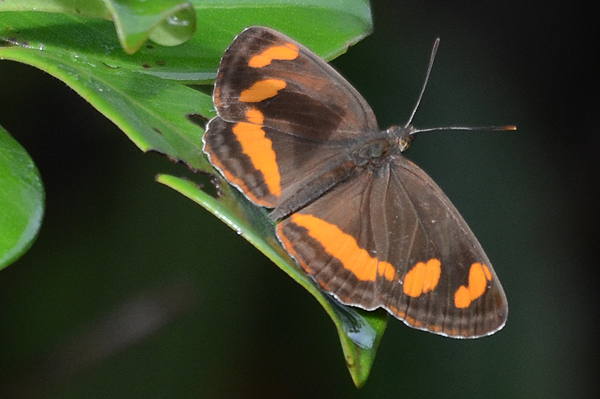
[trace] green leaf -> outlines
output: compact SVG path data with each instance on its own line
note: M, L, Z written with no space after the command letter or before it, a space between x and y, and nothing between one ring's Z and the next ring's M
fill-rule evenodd
M210 96L175 81L164 79L146 71L155 68L165 70L170 68L159 68L162 63L184 64L184 60L169 48L148 49L133 56L126 55L120 47L109 22L97 20L88 21L71 15L27 12L0 13L1 24L10 28L0 34L11 45L0 48L0 58L10 59L38 67L66 83L122 129L137 146L144 151L151 150L166 154L177 160L184 160L192 167L205 170L208 166L198 143L200 132L199 128L187 120L186 115L193 113L209 116L214 113Z
M44 191L38 170L26 151L0 125L0 270L13 262L25 252L32 244L40 228L44 212Z
M315 284L296 264L280 246L274 233L274 224L266 215L264 210L253 205L237 191L220 178L221 196L217 199L213 198L192 182L174 176L159 175L156 180L174 189L200 205L215 215L257 248L317 299L332 319L337 329L347 365L356 386L360 388L366 381L373 363L379 342L386 328L388 315L382 310L371 312L342 305L321 291Z
M196 15L191 3L172 0L158 2L154 1L141 2L137 0L104 0L115 23L121 43L128 53L133 53L139 49L148 38L158 44L165 46L173 46L178 45L190 39L196 30Z
M0 10L13 11L31 11L61 13L65 13L109 20L113 20L121 44L127 53L133 54L149 39L162 46L173 46L178 45L190 39L196 30L196 14L191 3L178 0L149 1L129 0L90 0L82 2L78 0L5 0Z
M302 42L327 59L345 51L348 45L359 40L371 31L372 25L368 0L322 2L314 0L297 0L213 1L193 2L200 28L192 39L176 47L144 45L133 55L127 54L120 45L110 21L89 17L80 9L80 13L0 12L0 58L15 60L38 67L66 83L122 129L129 138L143 151L153 150L185 163L193 169L210 173L220 178L202 152L201 127L191 122L198 114L207 120L215 115L210 95L193 88L187 84L209 83L214 79L222 53L235 36L247 26L266 25L280 30ZM369 312L343 306L321 292L280 246L274 234L274 225L266 215L266 211L249 203L239 192L220 179L220 198L213 198L191 183L170 176L161 176L158 181L176 189L210 211L247 239L315 297L331 317L337 329L349 369L356 386L366 383L380 339L386 327L387 313L383 311ZM12 1L0 2L0 11L7 10ZM69 4L66 0L56 4Z

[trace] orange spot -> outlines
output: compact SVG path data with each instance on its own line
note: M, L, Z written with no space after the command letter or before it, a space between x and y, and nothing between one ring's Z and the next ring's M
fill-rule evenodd
M215 87L213 98L214 98L215 107L217 108L221 108L222 104L220 97L220 87Z
M488 265L482 264L483 270L485 274L487 280L490 281L492 280L492 276L491 272L487 266Z
M261 53L250 58L248 65L253 68L261 68L270 64L274 60L292 60L297 58L299 49L294 44L288 43L286 45L280 46L274 46L267 49Z
M465 308L469 306L472 300L471 301L470 293L468 288L464 286L460 286L458 290L457 291L456 290L454 302L455 300L455 306L458 308Z
M284 89L287 85L285 81L278 79L265 79L267 80L262 80L255 83L249 88L241 92L239 99L241 102L252 103L259 102L273 97L277 95L280 90Z
M249 109L246 113L246 117L249 122L238 122L232 129L242 149L242 152L249 157L254 167L262 173L265 182L271 194L277 196L281 195L280 175L276 159L276 155L273 150L271 140L267 138L262 127L264 117L262 113L255 109ZM234 184L244 186L240 179L235 178L231 179Z
M480 263L472 263L469 274L469 282L468 286L461 285L455 293L455 306L458 308L467 308L472 302L472 301L482 296L486 292L488 281L492 281L492 275L487 265Z
M396 271L394 267L388 267L389 263L385 262L380 262L378 266L378 271L380 275L383 275L386 280L393 281L395 277L396 273Z
M290 218L292 222L308 230L308 234L320 243L328 254L337 259L342 263L343 267L353 273L359 281L375 281L378 276L383 276L389 280L393 279L396 272L394 267L389 263L370 256L366 250L359 247L355 239L350 235L345 233L338 227L314 216L302 214L293 214Z
M457 336L459 333L458 329L456 328L452 329L446 329L445 328L444 333L451 336Z
M440 325L431 325L427 327L429 330L434 332L438 332L442 331L442 326Z
M264 121L264 115L259 110L255 109L248 109L246 112L245 116L248 122L259 125L262 125Z
M441 263L438 259L432 258L427 263L421 262L417 263L405 276L403 286L403 290L405 294L411 297L416 297L434 290L438 284L441 273Z

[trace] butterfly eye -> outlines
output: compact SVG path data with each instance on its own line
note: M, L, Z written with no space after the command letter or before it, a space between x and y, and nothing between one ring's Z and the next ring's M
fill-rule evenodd
M405 151L409 148L412 143L415 136L411 135L406 135L408 136L400 136L398 139L398 144L401 152Z

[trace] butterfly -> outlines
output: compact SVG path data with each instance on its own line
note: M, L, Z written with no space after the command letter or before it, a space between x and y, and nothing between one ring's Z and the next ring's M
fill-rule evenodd
M508 310L506 296L490 262L476 238L449 199L426 173L403 155L416 133L437 129L416 129L411 124L416 107L406 125L380 130L374 113L362 96L332 67L307 48L276 30L259 26L247 28L235 38L222 56L212 97L218 114L206 126L203 149L213 166L254 204L272 209L269 215L276 223L276 234L282 246L321 288L342 303L368 310L382 308L412 327L455 338L474 338L492 334L505 326ZM427 75L428 79L439 40L432 53ZM513 130L513 126L489 127L494 130ZM425 89L426 79L417 106Z

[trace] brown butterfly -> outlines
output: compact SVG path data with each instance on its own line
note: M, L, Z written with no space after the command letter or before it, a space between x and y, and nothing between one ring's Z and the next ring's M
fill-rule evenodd
M508 311L505 294L486 254L457 210L429 176L402 155L416 133L435 129L416 129L410 124L417 107L406 125L380 130L372 110L363 98L338 72L307 48L279 32L265 27L250 27L236 37L221 60L213 96L218 115L209 122L203 139L205 152L214 166L254 204L274 209L269 216L277 222L277 235L284 248L321 287L342 303L370 310L383 308L412 327L455 338L473 338L492 334L504 326ZM486 128L497 130L513 130L512 126ZM428 78L437 46L436 42L427 74ZM441 129L476 129L453 127Z

